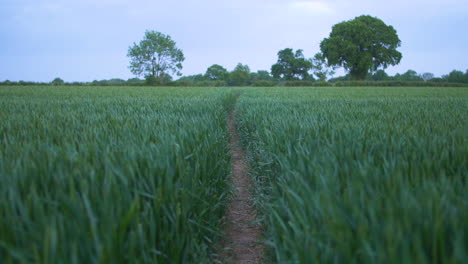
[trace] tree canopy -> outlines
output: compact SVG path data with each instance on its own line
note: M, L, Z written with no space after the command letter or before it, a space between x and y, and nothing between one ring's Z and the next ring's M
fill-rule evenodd
M214 64L208 68L205 74L205 77L210 80L225 80L228 74L228 72L225 68L220 65L216 64Z
M391 26L386 25L383 21L375 17L364 15L351 20L339 23L333 26L332 31L329 37L322 40L320 47L323 54L327 60L329 65L341 66L348 70L353 80L363 80L370 70L375 71L380 68L384 69L391 65L396 65L401 61L402 55L397 49L402 44L395 29Z
M335 75L335 67L329 67L324 56L321 52L315 54L313 58L311 59L312 65L312 69L314 74L318 79L320 81L326 81L328 77L333 75L334 73Z
M229 73L228 84L232 86L240 86L247 85L249 80L250 74L250 69L248 65L244 65L240 63L239 62L232 72Z
M394 76L394 80L401 81L423 81L423 79L418 75L416 71L409 69L411 70L407 70L405 73L401 74L398 74L398 73Z
M462 71L456 70L452 70L448 75L444 76L443 77L449 82L454 82L459 83L468 82L468 69L465 75Z
M434 78L435 77L433 73L427 72L423 73L420 76L424 81L428 81Z
M56 85L63 85L65 83L63 79L62 81L62 79L57 77L58 78L55 78L52 82L51 80L51 84Z
M306 59L303 54L303 50L299 49L295 52L290 48L286 48L278 52L278 60L276 64L272 65L271 72L274 77L278 79L289 80L297 80L301 79L304 80L308 79L309 75L308 71L313 67L311 61Z
M371 75L369 79L375 81L385 81L390 79L390 77L384 70L380 69L379 69L372 75Z
M167 74L175 74L180 75L180 71L182 68L182 63L185 58L182 50L178 49L175 42L169 36L156 31L146 31L144 38L139 44L134 43L133 46L129 47L128 54L127 56L130 57L130 67L131 72L138 76L142 75L149 79L153 79L158 80L167 79Z

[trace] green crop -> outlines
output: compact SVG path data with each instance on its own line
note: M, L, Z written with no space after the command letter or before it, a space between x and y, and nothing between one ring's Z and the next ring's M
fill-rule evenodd
M242 142L247 152L256 187L256 205L261 209L266 241L270 248L267 263L463 263L468 259L468 89L462 88L352 87L300 88L170 88L138 87L5 87L0 87L0 263L206 263L212 260L221 239L222 220L229 191L230 161L226 120L227 112L234 109Z
M225 90L201 88L182 89L178 88L67 87L1 87L0 92L0 263L200 263L210 260L211 247L220 236L220 220L223 215L230 167L226 121L226 104L232 96Z
M468 89L435 88L288 88L244 89L238 103L236 113L244 144L249 153L258 191L258 204L262 209L265 219L267 243L271 246L270 262L287 263L465 263L468 259Z

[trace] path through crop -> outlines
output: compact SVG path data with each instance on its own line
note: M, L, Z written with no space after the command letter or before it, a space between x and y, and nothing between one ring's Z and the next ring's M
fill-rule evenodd
M257 220L257 212L254 206L252 191L253 181L248 172L249 171L245 155L240 144L235 122L235 117L232 109L228 116L228 125L231 138L230 142L232 173L232 182L234 190L234 194L228 204L226 211L226 227L225 231L226 239L223 244L226 253L221 254L223 262L232 263L261 263L263 251L263 246L260 241L262 230L261 226Z

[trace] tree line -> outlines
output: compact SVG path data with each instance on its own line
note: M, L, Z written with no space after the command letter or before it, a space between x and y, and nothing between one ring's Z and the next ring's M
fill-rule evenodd
M148 80L136 78L124 79L116 78L105 80L95 80L91 82L66 82L60 78L56 78L50 82L40 82L22 81L14 82L7 80L0 83L0 85L8 86L17 85L48 85L91 86L153 86L157 85L172 86L189 86L212 87L239 86L255 86L259 87L282 86L468 86L468 69L464 72L458 70L454 70L447 74L437 78L433 73L418 73L413 70L409 70L402 74L398 73L392 76L388 75L384 70L379 70L374 73L368 73L363 81L353 81L349 74L342 76L331 78L326 81L321 81L310 76L305 80L279 80L272 76L271 73L265 70L260 70L256 72L250 72L248 65L244 65L239 63L233 71L229 71L223 67L216 64L209 67L205 73L181 77L174 81L170 75L166 75L164 82L148 82Z
M219 64L214 64L207 69L205 73L181 77L182 64L185 59L183 51L176 46L176 42L168 35L155 31L146 31L143 40L130 46L127 55L130 59L129 70L138 77L126 80L118 79L95 81L88 83L70 83L74 85L150 85L187 86L273 86L277 85L290 86L317 86L338 85L342 82L356 82L361 84L393 86L404 85L424 85L448 83L468 84L468 69L465 73L455 70L438 78L431 73L423 73L419 74L413 70L390 77L384 70L390 66L399 64L403 56L397 49L401 46L401 42L395 29L378 18L367 15L363 15L334 25L329 37L323 39L320 44L320 51L311 58L306 58L301 49L284 48L277 53L277 62L271 66L270 70L260 70L252 73L248 65L238 63L231 72ZM343 68L346 72L345 76L333 77L338 67ZM61 78L56 78L50 84L61 85L67 84ZM0 84L16 84L25 85L34 83L21 81L16 83L6 81ZM173 75L180 77L174 81Z
M403 56L397 49L401 46L401 42L395 29L378 18L367 15L363 15L350 20L339 23L333 26L329 36L321 41L319 53L315 54L313 58L305 58L302 49L295 50L290 48L285 48L277 53L278 58L276 63L271 66L270 72L263 70L251 72L249 66L240 63L230 72L221 65L215 64L211 66L203 73L179 78L174 84L185 85L216 86L266 86L296 84L313 85L315 81L320 81L323 85L327 80L332 83L339 81L358 81L429 82L450 82L463 83L468 82L464 73L459 71L454 71L447 75L436 79L433 74L429 73L418 74L412 70L391 77L383 71L388 67L399 64ZM169 36L156 31L146 31L143 40L130 47L127 55L131 59L129 69L138 76L144 76L147 84L171 84L171 77L170 73L179 75L185 58L182 51L176 47L176 43ZM339 66L347 72L346 76L331 78Z

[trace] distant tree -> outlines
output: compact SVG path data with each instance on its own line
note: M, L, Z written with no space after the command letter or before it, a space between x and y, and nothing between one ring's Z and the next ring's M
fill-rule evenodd
M205 74L205 78L209 80L225 80L228 74L228 71L223 67L217 64L214 64L208 68Z
M138 78L131 78L127 80L127 83L130 84L137 84L142 83L145 81Z
M130 67L131 72L138 76L145 76L145 78L151 82L163 82L169 73L180 75L180 71L182 68L182 63L185 59L182 50L178 49L175 42L169 36L156 31L146 31L144 39L138 44L135 43L129 48L127 56L130 57Z
M309 77L309 72L312 67L312 63L303 56L303 50L299 49L295 52L290 48L286 48L278 52L278 60L276 64L272 65L271 72L274 78L285 80L297 80L301 79L304 80Z
M114 79L109 79L107 82L110 84L124 84L126 81L122 79L116 78L112 78Z
M274 79L268 71L264 70L261 70L257 71L257 80L261 80L270 81Z
M250 69L248 65L244 65L240 63L239 62L233 71L229 73L228 80L228 84L231 86L239 86L248 85L250 74Z
M258 70L260 71L250 73L250 80L251 82L260 81L273 81L274 79L270 74L268 71L262 70Z
M465 82L465 75L462 71L454 70L447 74L449 75L444 76L447 82L461 83Z
M435 77L430 80L432 82L441 83L446 82L446 80L440 77Z
M377 70L374 74L371 75L370 80L377 81L385 81L390 79L390 78L386 72L384 70L380 69L381 70Z
M335 67L331 67L327 65L327 62L323 54L323 53L320 52L315 54L313 58L311 59L312 65L312 69L314 74L318 79L320 81L326 81L327 79L335 74Z
M51 80L51 84L54 85L63 85L65 83L64 80L63 80L60 78L55 78L52 82Z
M434 78L434 74L429 72L425 72L427 73L422 73L420 76L421 79L425 81L428 81Z
M370 70L375 71L380 68L386 69L388 66L397 64L401 61L402 55L397 49L402 44L395 29L391 26L387 26L383 21L375 17L369 16L359 16L352 20L339 23L333 26L330 36L322 41L320 45L321 50L329 65L342 66L349 72L353 80L363 80Z
M205 76L201 74L196 74L198 75L194 75L184 76L178 79L177 81L184 82L196 82L205 81L206 79L206 77Z
M416 71L412 70L409 70L407 71L401 75L400 76L399 80L402 81L410 82L421 81L423 80L418 74Z

